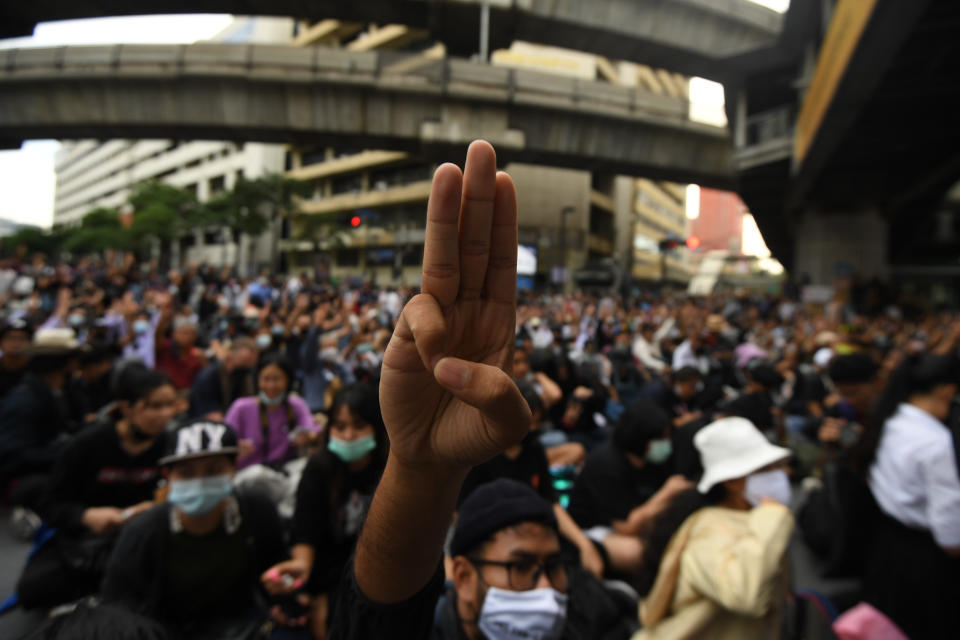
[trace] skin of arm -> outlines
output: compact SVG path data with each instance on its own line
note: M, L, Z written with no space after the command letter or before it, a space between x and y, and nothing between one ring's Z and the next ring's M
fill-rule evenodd
M579 550L581 558L581 562L586 570L590 571L598 580L602 579L603 573L603 562L599 553L594 545L563 507L555 503L553 507L560 534Z
M508 175L496 171L496 155L488 142L476 141L469 148L463 174L454 164L441 165L435 173L428 205L421 294L410 300L402 312L384 356L380 390L381 409L391 444L385 471L376 491L355 551L354 568L356 584L369 600L380 603L397 603L411 598L427 584L440 565L443 542L462 482L471 467L519 442L529 429L531 414L512 378L515 319L517 230L515 189Z

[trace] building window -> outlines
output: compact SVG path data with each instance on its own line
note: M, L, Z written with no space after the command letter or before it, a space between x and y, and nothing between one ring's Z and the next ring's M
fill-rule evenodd
M362 176L358 174L335 178L331 180L332 188L332 193L335 195L347 193L359 193L362 189Z
M337 266L344 267L355 267L359 265L359 249L340 249L337 253Z
M218 176L211 179L209 184L210 194L213 195L221 193L225 190L225 176Z
M198 184L194 183L193 184L189 184L183 187L184 191L190 192L195 198L197 195L197 185Z

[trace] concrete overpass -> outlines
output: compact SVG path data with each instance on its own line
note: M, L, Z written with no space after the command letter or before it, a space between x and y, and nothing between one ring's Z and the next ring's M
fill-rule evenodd
M67 47L0 51L0 144L11 148L30 138L167 138L359 145L408 151L436 161L459 157L469 141L481 136L496 144L501 160L577 168L731 188L734 176L727 130L689 121L686 100L603 83L464 61L372 52L356 53L333 49L203 43L194 45Z
M955 263L960 249L960 213L954 218L945 209L944 194L960 177L960 155L952 136L960 106L960 91L954 79L960 66L960 4L953 0L847 0L838 2L831 16L822 14L822 3L793 1L786 17L781 41L769 50L750 53L735 61L731 80L726 83L728 114L733 134L739 191L754 215L773 253L798 275L808 274L817 282L831 282L836 273L855 268L864 277L921 271L924 265ZM960 268L953 268L953 277L960 279Z
M395 23L429 30L432 37L444 43L452 55L467 56L478 51L481 5L486 1L490 7L490 49L506 47L514 40L524 40L594 53L616 59L629 60L690 75L723 78L730 58L773 45L781 29L782 15L747 0L592 0L588 2L545 0L370 0L347 2L339 0L166 0L149 6L150 13L231 13L241 15L275 15L317 20L331 18L382 24ZM38 21L143 13L143 5L115 0L90 0L82 3L68 0L36 0L31 2L5 3L0 8L0 38L30 34Z

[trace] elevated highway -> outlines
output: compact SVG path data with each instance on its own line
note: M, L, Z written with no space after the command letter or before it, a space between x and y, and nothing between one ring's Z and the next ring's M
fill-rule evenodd
M689 121L687 100L601 83L453 59L438 59L377 52L354 53L335 49L205 43L192 45L127 45L0 50L0 145L12 147L30 138L158 138L337 144L409 151L431 160L457 157L472 138L483 137L495 144L502 160L578 168L731 188L734 176L727 130Z
M723 77L727 59L773 45L782 27L782 15L748 0L600 0L578 1L534 0L368 0L349 2L340 0L166 0L150 4L149 13L221 13L286 16L312 20L335 19L383 24L396 23L428 30L433 38L443 42L453 55L468 56L478 50L481 7L486 1L490 8L490 49L506 47L516 39L592 52L615 59L630 60L680 73L715 78ZM37 0L30 2L4 3L0 11L0 37L29 35L38 21L145 13L144 5L116 0Z

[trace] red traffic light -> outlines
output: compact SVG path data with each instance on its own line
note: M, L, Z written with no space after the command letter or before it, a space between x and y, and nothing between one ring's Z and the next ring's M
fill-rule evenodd
M694 250L698 249L701 245L701 241L699 237L695 236L691 236L686 239L686 245L689 249Z
M361 224L361 218L358 216L353 216L350 220L350 225L353 227L359 227Z

